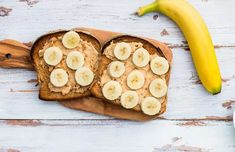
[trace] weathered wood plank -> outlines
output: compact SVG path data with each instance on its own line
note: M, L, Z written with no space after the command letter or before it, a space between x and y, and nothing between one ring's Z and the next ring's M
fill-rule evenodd
M0 0L0 39L11 38L27 43L33 41L39 36L49 31L64 28L68 29L79 26L91 27L149 37L168 43L173 49L174 57L169 92L168 111L158 120L144 123L116 120L112 118L68 109L61 106L55 102L45 102L38 99L38 88L35 81L36 75L34 71L0 69L0 119L31 119L29 120L0 120L0 152L41 151L122 151L131 151L140 152L144 151L161 152L181 152L185 151L196 152L203 152L207 151L214 152L235 152L235 136L232 121L232 112L235 106L235 74L234 70L235 60L234 43L235 27L234 12L235 4L234 0L221 1L217 0L189 0L200 12L208 25L216 48L224 82L222 93L216 96L209 95L202 87L195 73L191 58L184 40L180 31L175 24L162 14L153 13L140 18L132 14L139 6L152 2L152 0L141 1L135 0L130 1L122 0L117 1L99 0L72 0L68 1L62 0L18 0L12 1ZM56 120L58 119L78 119L76 120ZM42 119L53 119L51 120L40 120Z
M224 80L222 93L215 96L209 94L204 90L197 77L192 62L189 51L186 51L181 48L174 48L173 51L174 56L172 68L172 73L169 88L168 99L168 108L166 113L162 116L166 119L202 119L206 118L221 119L231 119L232 113L235 103L235 94L233 93L235 89L235 74L233 69L235 64L235 53L233 48L218 48L217 53L222 75ZM35 71L7 69L0 69L0 108L0 118L5 119L79 119L105 119L105 117L67 109L54 102L46 102L38 100L38 88L35 81L36 75Z
M101 0L98 2L94 0L85 1L87 0L71 0L65 4L66 0L53 0L49 1L45 0L37 0L38 3L26 5L28 4L25 2L0 0L0 6L3 6L9 9L12 9L8 16L1 17L0 23L1 27L0 35L0 39L11 38L25 42L32 41L42 34L52 30L64 28L70 28L79 26L100 28L101 29L110 30L132 34L145 36L157 39L164 42L175 44L183 44L184 40L180 31L175 24L166 17L160 14L156 18L155 13L147 15L141 18L139 18L133 14L139 6L152 2L152 0L140 1L137 0L133 1L120 0L111 2L107 0ZM214 41L215 45L231 46L235 46L235 42L233 41L235 33L235 22L232 14L234 13L235 4L233 0L219 1L221 0L199 0L189 0L200 12L208 25L210 31ZM164 29L170 34L168 35L163 35L161 34Z
M140 123L127 121L113 120L50 120L52 121L44 120L1 120L0 123L0 149L6 150L11 149L30 152L45 151L97 151L95 152L104 151L112 151L116 152L123 151L148 152L152 151L157 152L170 152L174 151L179 152L183 152L187 151L192 152L222 152L220 151L233 152L235 149L235 136L232 122L206 121L201 121L196 124L184 124L187 122L181 121L167 121L165 120L153 121L145 123Z

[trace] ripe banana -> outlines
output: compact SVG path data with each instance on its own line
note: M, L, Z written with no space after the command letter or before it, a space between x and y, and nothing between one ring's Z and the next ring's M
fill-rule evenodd
M75 73L75 79L78 84L82 86L87 86L91 84L94 78L94 74L90 69L85 67L80 67L82 68L78 68Z
M122 88L119 82L115 81L111 81L113 80L110 81L106 83L105 84L102 89L102 92L105 98L109 100L114 100L120 97L122 92Z
M127 86L132 89L135 90L139 89L144 85L145 81L144 75L139 71L135 70L131 72L127 77Z
M108 65L108 69L109 75L115 78L117 78L123 75L125 71L125 66L123 62L118 61L114 61L112 62Z
M67 55L66 62L67 66L72 69L75 70L83 66L84 64L84 58L83 54L77 51L72 51Z
M144 98L144 99L141 104L141 108L144 113L148 115L154 115L158 113L159 113L159 112L161 108L161 104L159 100L153 97L148 97Z
M68 75L65 70L61 69L55 69L51 72L50 77L50 82L56 87L61 87L65 85L68 81Z
M47 49L46 49L43 56L45 62L49 65L55 66L56 65L62 60L63 54L61 50L59 49L61 48L55 47L51 47Z
M76 48L79 44L81 39L80 38L79 34L77 32L73 31L70 31L65 34L64 35L62 39L62 43L64 46L65 47L69 49L71 49Z
M159 78L158 78L154 80L150 83L149 88L149 90L152 95L157 98L160 98L166 95L167 91L167 86L165 81Z
M132 59L132 63L133 61L134 65L138 67L142 67L146 66L149 62L150 58L150 56L147 50L143 48L141 48L137 49L134 53Z
M127 91L121 95L121 99L120 101L122 106L127 109L130 109L134 107L138 104L139 100L139 96L138 96L137 92L133 91Z
M155 58L151 60L150 67L153 73L157 74L158 75L162 75L166 73L167 73L168 69L169 71L169 66L168 62L165 58L161 57L155 57Z
M119 42L121 43L117 43L114 49L114 54L116 58L120 60L124 60L128 59L131 53L131 48L130 44L123 42Z
M202 18L199 14L194 7L193 7L185 0L156 0L156 1L148 5L139 8L137 13L140 16L150 12L159 12L169 17L176 22L181 29L189 45L194 63L198 74L201 81L204 86L209 92L213 94L217 94L221 92L221 84L222 84L220 72L212 40L206 25Z

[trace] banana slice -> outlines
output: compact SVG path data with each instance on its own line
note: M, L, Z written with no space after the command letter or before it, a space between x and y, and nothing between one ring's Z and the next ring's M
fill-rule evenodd
M165 81L159 78L158 78L154 80L150 83L149 88L149 90L152 95L157 98L160 98L166 95L167 91L167 86Z
M148 115L154 115L160 112L161 106L161 104L159 100L153 97L147 97L142 101L141 106L141 108L144 113Z
M62 42L64 46L65 47L69 49L71 49L77 47L79 44L81 39L80 38L80 37L78 33L74 31L70 31L66 33L65 34L62 39Z
M63 54L61 50L59 49L61 48L55 47L51 47L47 49L46 49L43 56L45 62L49 65L55 66L56 65L62 60Z
M132 58L132 62L133 62L135 66L139 67L143 67L147 65L149 63L150 57L149 53L146 49L142 48L137 49L134 53Z
M122 76L125 71L125 66L123 62L118 61L114 61L110 63L108 67L108 69L109 75L115 78L117 78L121 76Z
M139 89L144 85L145 81L144 75L139 71L135 70L136 71L132 71L127 77L127 83L128 87L135 90Z
M55 69L51 72L50 77L50 82L56 87L61 87L65 85L66 83L67 85L68 79L68 75L65 70L61 69Z
M121 95L121 99L120 101L122 106L127 109L130 109L134 107L138 104L139 98L138 94L134 91L127 91Z
M131 53L131 47L128 43L122 42L118 43L117 43L114 49L114 54L116 58L120 60L124 60L128 59Z
M168 69L169 71L169 66L168 62L165 58L161 57L155 57L155 58L151 60L150 67L153 73L157 74L158 75L162 75L166 73L167 73Z
M94 78L94 74L93 73L89 68L85 67L80 67L82 68L78 68L75 73L75 79L78 84L82 86L87 86L91 84Z
M77 51L72 51L67 55L66 62L67 66L72 69L75 70L83 66L84 64L84 58L83 54Z
M102 91L103 94L106 99L110 100L114 100L118 98L120 97L118 96L120 96L122 92L122 88L119 82L115 81L112 81L112 80L108 82L103 86Z

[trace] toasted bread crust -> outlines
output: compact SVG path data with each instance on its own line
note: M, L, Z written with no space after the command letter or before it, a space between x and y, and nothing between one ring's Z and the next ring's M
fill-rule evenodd
M40 66L39 50L41 50L46 42L51 38L54 37L58 37L64 35L64 34L69 31L59 31L51 33L42 36L35 41L31 49L31 51L30 55L33 62L33 65L37 73L40 74L43 79L39 83L40 87L39 94L39 98L43 100L49 100L47 101L54 100L64 100L77 98L90 96L91 94L89 90L82 93L74 92L69 92L68 94L64 95L63 95L59 92L51 92L48 86L49 80L49 75L50 73L48 69ZM80 32L77 31L81 38L90 42L99 53L100 55L101 46L99 40L98 40L94 37L93 36L83 32L79 31ZM97 78L96 76L98 71L95 71L95 81Z
M150 55L156 53L160 56L166 58L160 47L157 47L150 42L144 39L138 37L126 35L121 35L107 41L102 48L102 53L111 43L112 42L116 43L119 42L140 42L142 43L144 48L149 51ZM108 100L105 99L102 93L102 89L100 85L100 80L99 78L91 87L91 91L92 95L98 98L100 98L104 100L113 104L117 104L121 106L120 104L112 101ZM104 55L102 55L99 64L98 73L98 77L100 78L102 75L104 70L107 69L108 66L112 61ZM166 109L167 97L166 95L162 100L162 106L161 110L157 115L164 113ZM170 74L170 70L169 70L166 75L166 80L168 86ZM132 109L130 110L135 110L140 111L137 109ZM169 63L171 62L169 61L168 61Z

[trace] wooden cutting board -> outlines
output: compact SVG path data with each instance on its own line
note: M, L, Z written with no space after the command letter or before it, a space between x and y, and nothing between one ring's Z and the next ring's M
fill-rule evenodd
M74 109L81 110L94 113L110 116L122 119L134 120L139 121L145 121L157 118L157 116L148 116L142 113L131 110L128 110L116 105L111 104L102 100L103 99L99 99L92 97L86 97L88 98L83 98L63 101L59 101L59 103L66 107ZM30 47L23 44L23 43L13 40L8 39L0 41L0 67L5 68L21 68L25 69L34 70L31 60L30 55ZM87 28L77 28L72 30L84 31L94 36L99 40L102 45L107 41L114 37L123 34L109 31ZM164 44L155 40L144 38L145 39L161 49L163 54L164 54L170 64L171 64L172 60L172 53L170 49ZM168 85L169 82L170 70L169 75L166 80ZM162 108L164 108L163 113L166 109L166 105Z

